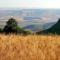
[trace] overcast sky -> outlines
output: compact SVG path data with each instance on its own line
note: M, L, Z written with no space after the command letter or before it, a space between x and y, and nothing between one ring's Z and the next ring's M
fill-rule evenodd
M60 8L60 0L0 0L0 8L3 8L1 7L6 8L4 7L8 8L6 7L12 8L10 7L19 8Z

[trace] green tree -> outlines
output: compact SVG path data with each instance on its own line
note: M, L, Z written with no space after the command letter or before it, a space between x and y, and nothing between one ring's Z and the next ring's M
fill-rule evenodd
M17 21L15 19L11 18L7 21L6 25L3 30L5 33L12 33L16 32L16 28L18 25L17 26Z
M17 21L15 19L11 18L6 22L6 25L3 30L3 32L8 33L6 34L11 33L22 34L26 34L24 35L29 34L30 34L30 32L25 30L24 29L19 27Z

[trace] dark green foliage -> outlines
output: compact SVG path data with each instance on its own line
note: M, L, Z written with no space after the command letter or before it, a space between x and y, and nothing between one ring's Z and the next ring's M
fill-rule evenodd
M57 23L50 28L46 30L48 33L56 34L60 34L60 18Z
M8 20L5 27L4 27L3 31L6 33L11 33L14 32L12 33L16 32L16 29L17 23L15 19L12 18Z
M58 21L58 22L50 28L49 29L38 32L36 33L39 34L60 34L60 17Z
M28 34L32 34L32 32L30 31L25 31L27 30L23 31L23 34L28 35Z
M4 32L2 31L4 30L0 28L0 33Z

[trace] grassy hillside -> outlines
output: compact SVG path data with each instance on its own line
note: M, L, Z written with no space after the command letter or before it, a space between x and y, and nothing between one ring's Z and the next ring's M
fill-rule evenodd
M48 35L50 36L46 35L30 35L26 36L14 35L15 34L8 35L0 34L0 60L60 60L60 36L56 35Z

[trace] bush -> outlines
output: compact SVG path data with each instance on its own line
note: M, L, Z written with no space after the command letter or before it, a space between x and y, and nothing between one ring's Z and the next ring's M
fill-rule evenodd
M31 34L31 31L27 31L22 28L21 29L18 25L16 28L16 33L19 34L25 34L23 35Z

